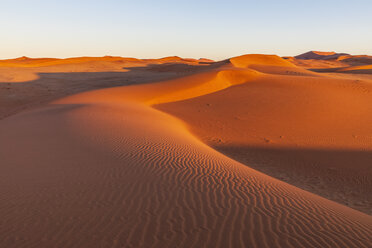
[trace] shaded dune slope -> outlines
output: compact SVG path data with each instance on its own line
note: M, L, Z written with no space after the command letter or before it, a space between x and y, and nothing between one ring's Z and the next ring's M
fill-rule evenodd
M42 109L9 117L0 123L0 155L3 159L4 165L0 167L0 208L1 232L0 246L13 247L239 247L367 247L371 244L372 228L371 217L264 175L217 152L191 135L184 123L151 107L151 105L187 99L218 91L232 85L245 83L261 77L262 73L247 69L235 69L230 65L225 65L218 69L180 79L147 85L120 87L84 93L62 99Z
M370 65L352 66L346 68L342 68L338 70L338 72L351 73L371 74L372 74L372 64Z
M226 154L250 166L300 187L367 213L372 213L372 158L371 154L372 148L371 137L372 107L371 98L372 86L370 81L321 77L300 77L264 75L250 81L246 84L234 86L224 90L200 97L156 106L156 108L184 120L195 134L208 144Z

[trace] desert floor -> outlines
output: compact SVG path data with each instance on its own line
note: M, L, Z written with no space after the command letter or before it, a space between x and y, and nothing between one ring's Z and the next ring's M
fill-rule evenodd
M23 58L0 61L0 247L279 247L372 247L372 67L368 56L340 56L334 59L319 59L320 54L311 54L304 58L282 58L272 55L245 55L218 62L171 57L149 60L116 57L56 59L35 59Z

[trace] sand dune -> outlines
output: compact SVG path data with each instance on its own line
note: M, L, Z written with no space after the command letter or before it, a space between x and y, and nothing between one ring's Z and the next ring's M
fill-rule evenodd
M372 173L371 168L372 158L369 154L372 150L371 137L372 107L370 99L371 83L361 81L313 77L270 76L266 75L255 79L246 84L239 85L209 95L180 102L156 106L160 110L165 111L186 121L194 132L208 144L225 153L259 170L298 186L363 211L371 213L372 207L371 197L372 193ZM331 151L340 151L338 155ZM361 154L357 151L365 151Z
M370 65L354 66L349 67L340 69L339 68L338 72L343 72L354 73L371 74L372 74L372 64Z
M339 60L347 63L350 65L361 65L372 64L372 56L364 55L350 55L346 56L342 56L337 59Z
M324 60L337 59L342 56L347 56L350 54L343 53L329 52L313 51L309 51L309 52L299 55L294 58L299 59L310 60L308 59L315 60L313 59L320 60Z
M65 98L56 102L66 104L64 103L72 101L76 104L107 102L113 103L130 102L140 102L149 105L178 101L204 95L224 89L234 85L245 83L254 78L260 76L259 72L247 69L248 70L235 70L227 69L225 70L214 70L176 79L158 82L139 87L135 85L121 88L112 88L88 92Z
M0 119L18 112L35 107L65 96L94 89L158 81L169 79L191 74L205 70L204 68L215 66L202 61L190 62L164 63L154 60L135 60L124 58L117 60L117 57L91 58L87 57L83 58L75 58L67 59L62 63L48 66L40 65L39 61L45 59L34 59L24 58L11 60L21 64L26 60L33 66L23 67L18 64L12 67L0 63ZM69 63L65 61L73 61Z
M131 62L154 63L158 64L174 62L185 63L213 62L213 60L203 59L195 60L197 59L186 59L178 57L179 56L166 57L158 59L142 59L132 58L113 56L106 56L102 57L79 57L62 59L52 58L34 58L22 57L14 59L0 60L0 67L43 67L61 65L75 64L79 64L95 62L115 62L119 63L126 62Z
M275 55L265 55L255 54L251 54L249 55L244 55L236 57L229 59L229 60L235 67L242 68L247 68L253 65L277 66L279 66L296 67L293 64Z
M303 70L278 57L248 56L198 69L185 76L149 84L124 86L91 91L63 98L41 108L11 116L0 121L0 155L2 162L0 169L0 234L0 246L9 247L262 247L369 247L372 240L372 217L265 175L218 152L205 144L189 132L190 127L203 141L207 141L198 128L203 125L203 132L227 136L236 143L246 137L247 128L232 119L229 125L224 124L224 118L246 108L249 101L258 101L249 109L254 116L262 110L273 118L271 122L264 118L255 122L258 134L269 126L274 128L271 135L282 129L292 136L285 144L314 144L327 146L329 141L312 140L300 124L326 135L329 126L316 130L322 123L313 120L327 115L322 104L329 90L338 90L331 99L329 108L333 110L340 101L350 102L350 110L367 102L365 97L359 98L362 93L369 94L369 85L353 85L349 80L333 80L309 71L308 75L293 75L289 71ZM275 122L283 114L292 118L297 129L291 134L291 127ZM173 112L178 104L181 112L173 114L182 118L185 122L153 108L156 103L158 108ZM209 108L219 103L218 112L207 111L199 112L198 101ZM313 118L300 115L295 108L311 112ZM338 128L340 132L349 124L355 124L352 118ZM368 114L368 105L355 115ZM341 146L347 146L349 140L340 138ZM342 105L331 121L338 120ZM268 109L273 106L285 105L283 109ZM359 130L368 133L369 127L365 125ZM362 140L351 145L371 144ZM250 66L258 66L263 70L257 71ZM233 129L242 127L240 134ZM286 103L288 95L294 97ZM246 115L236 118L250 118ZM348 94L345 89L355 92ZM286 75L278 75L278 70ZM309 105L312 100L316 106ZM193 122L198 118L200 123Z
M294 57L284 57L287 61L292 63L298 66L318 72L330 72L343 73L366 74L371 74L370 68L372 65L372 57L367 55L352 55L340 53L330 52L315 52L311 51Z
M255 70L259 72L267 73L271 74L294 75L306 76L304 75L312 76L320 76L307 70L297 66L289 61L278 56L274 55L268 55L252 54L250 55L245 55L232 58L226 61L230 64L235 68L247 68Z
M103 57L81 57L62 59L51 58L47 58L35 59L26 57L22 57L15 59L4 60L0 60L0 66L3 67L40 67L60 65L73 64L78 64L90 62L108 62L127 61L136 62L140 61L139 59L131 58L114 57L110 56Z

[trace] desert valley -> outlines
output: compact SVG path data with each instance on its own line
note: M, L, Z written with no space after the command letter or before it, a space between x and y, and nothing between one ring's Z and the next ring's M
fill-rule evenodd
M372 247L372 56L312 51L295 57L281 57L274 55L248 54L220 61L167 57L159 59L141 59L118 57L83 57L63 59L22 57L0 61L0 247L258 247Z

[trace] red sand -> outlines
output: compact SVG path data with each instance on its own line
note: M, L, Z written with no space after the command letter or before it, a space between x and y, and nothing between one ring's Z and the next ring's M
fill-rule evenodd
M261 173L216 151L211 146L224 152L244 159L247 146L293 149L275 166L301 174L301 168L292 163L291 158L300 154L294 148L329 150L353 149L369 151L371 145L370 108L370 82L336 78L326 74L319 74L299 68L276 56L251 55L209 65L177 59L181 67L169 67L168 58L159 62L155 72L153 67L142 61L130 69L124 69L98 61L59 65L59 70L69 72L57 77L62 83L76 80L74 85L82 91L110 86L93 83L106 81L119 72L122 85L130 84L123 79L138 80L136 85L95 90L66 97L48 104L40 103L37 109L16 114L7 112L8 117L0 120L0 197L0 247L371 247L372 221L371 216L303 190ZM361 190L371 182L371 170L365 160L356 160L352 167L336 163L335 172L329 174L337 186L346 185L354 189L356 180ZM56 75L50 72L34 82L16 83L3 83L10 89L0 88L4 95L9 96L9 91L16 91L16 100L27 94L19 88L34 84L33 88L27 88L45 100L72 94L72 90L61 91L66 86L56 86L60 94L43 95L41 88L56 82ZM322 177L324 172L314 163L303 175ZM8 106L23 107L25 103L9 98L3 101ZM173 114L183 121L153 108L154 103L156 108ZM158 75L159 82L147 84L138 83L155 81L154 74ZM356 197L368 197L369 190ZM35 66L33 73L46 69ZM71 68L84 73L70 74ZM181 68L187 69L187 73L179 75ZM12 69L21 74L25 68ZM253 162L265 164L263 159ZM35 102L30 96L27 103ZM231 150L222 148L227 144ZM301 163L301 157L295 163Z

